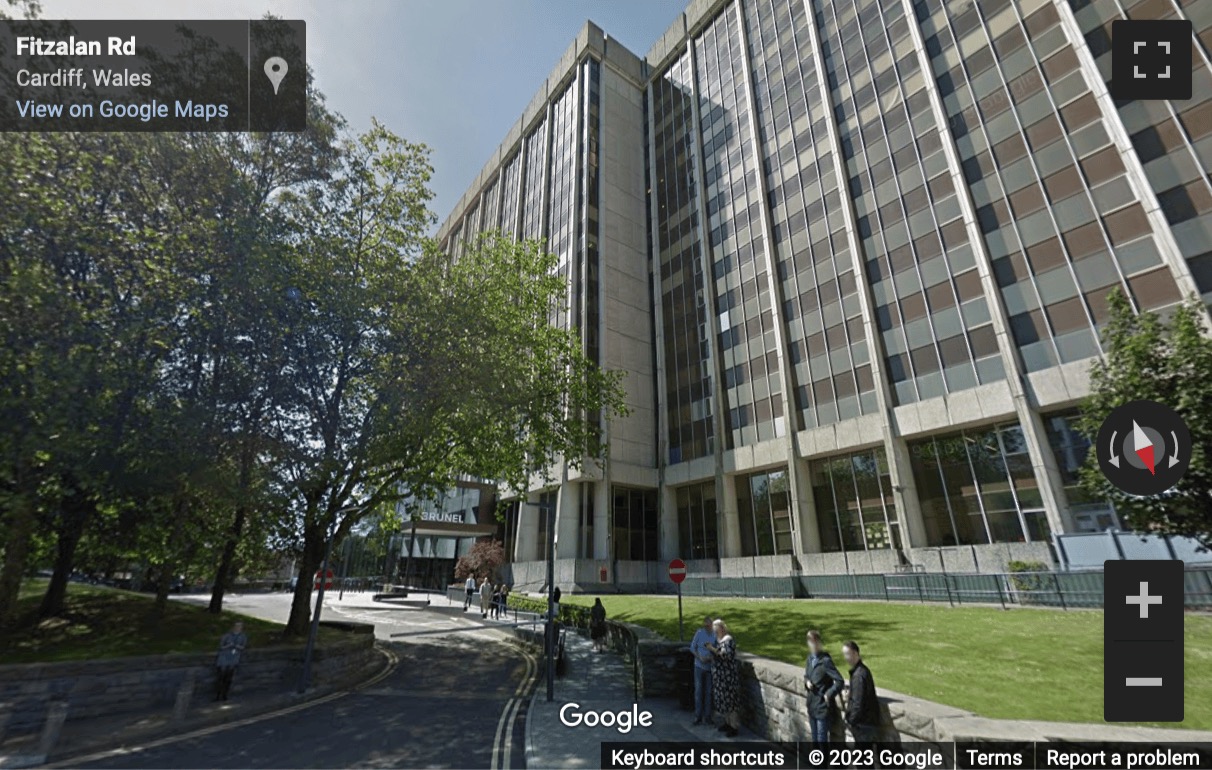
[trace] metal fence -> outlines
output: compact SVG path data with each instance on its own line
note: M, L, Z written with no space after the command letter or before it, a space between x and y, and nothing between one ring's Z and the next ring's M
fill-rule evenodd
M715 597L816 598L927 602L945 602L951 605L986 604L1073 608L1102 608L1104 574L1100 571L1076 572L955 573L919 572L876 574L796 575L785 577L688 577L682 584L683 595ZM1189 609L1212 609L1212 568L1200 565L1185 570L1185 606ZM667 593L670 588L661 585L660 590Z

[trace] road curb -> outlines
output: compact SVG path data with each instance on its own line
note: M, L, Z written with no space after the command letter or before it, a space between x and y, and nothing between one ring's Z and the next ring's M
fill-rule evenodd
M545 668L541 667L536 674L536 681L534 689L530 697L525 716L524 735L524 760L526 768L532 768L536 767L533 761L534 750L533 731L533 721L531 717L535 712L534 707L541 690L538 684L546 675ZM515 633L510 633L507 643L537 655L540 661L542 658L542 650L540 646L521 638Z
M390 673L398 663L398 658L391 651L376 643L373 648L384 662L368 676L358 681L340 686L317 688L304 693L284 693L269 700L263 706L250 711L230 712L215 712L186 726L174 721L124 733L120 739L112 736L72 747L68 753L61 756L54 753L38 758L42 761L34 764L7 764L5 756L0 755L0 768L42 766L51 768L76 766L76 764L118 751L130 752L149 747L149 745L187 740L225 727L260 721L297 710L308 708L354 693L375 683Z
M525 742L524 760L526 768L532 768L536 767L534 760L533 721L531 718L535 711L535 704L540 692L539 688L536 686L535 691L532 693L526 716L524 732Z

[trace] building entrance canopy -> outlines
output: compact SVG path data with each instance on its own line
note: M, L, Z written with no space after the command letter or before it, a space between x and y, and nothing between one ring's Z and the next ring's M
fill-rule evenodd
M415 523L415 536L420 537L428 536L437 537L450 537L459 538L466 537L475 538L496 535L498 526L494 523L478 524L469 524L457 522L426 520L420 520ZM405 526L407 535L413 533L413 524L408 522Z

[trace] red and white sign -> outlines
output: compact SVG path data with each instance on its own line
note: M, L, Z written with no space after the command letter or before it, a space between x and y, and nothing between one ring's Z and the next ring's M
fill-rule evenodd
M333 570L329 569L326 574L325 586L325 590L331 590L333 585L334 574ZM318 569L315 574L313 587L317 590L320 588L321 577L321 573Z
M676 584L680 584L685 580L687 573L687 569L685 564L682 560L674 558L669 564L668 569L668 574L671 581Z

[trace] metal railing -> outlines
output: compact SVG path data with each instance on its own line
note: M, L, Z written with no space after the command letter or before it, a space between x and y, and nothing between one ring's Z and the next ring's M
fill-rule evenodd
M1101 608L1103 604L1103 571L1064 572L958 573L932 572L904 572L877 574L795 575L784 577L688 577L682 584L682 595L713 597L819 598L948 603L952 605L977 604L1070 608ZM1212 609L1212 567L1197 564L1185 570L1185 606L1189 609ZM651 587L664 594L670 591L666 585Z
M640 702L642 686L642 663L639 646L639 639L632 629L623 624L607 620L607 647L613 651L620 652L631 667L633 678L633 690L635 702Z

